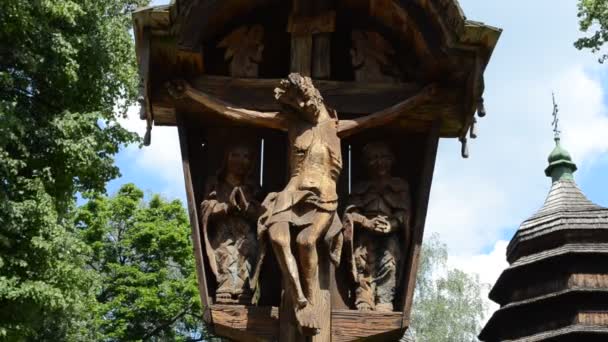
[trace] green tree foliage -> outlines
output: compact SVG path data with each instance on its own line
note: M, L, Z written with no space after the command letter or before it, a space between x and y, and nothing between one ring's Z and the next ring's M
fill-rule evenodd
M480 284L478 277L469 275L459 269L448 269L447 264L448 255L446 245L440 241L438 235L434 235L423 244L417 278L417 285L414 297L414 302L412 318L412 326L416 340L428 342L469 341L477 341L476 335L480 332L487 303L481 294L485 285Z
M577 40L574 45L580 50L585 49L590 49L594 53L598 53L603 45L608 41L608 0L579 0L578 5L578 13L580 30L586 33L591 31L591 35L587 37L583 37ZM608 58L608 54L604 54L599 58L599 62L602 63Z
M116 124L116 115L134 102L137 78L133 43L129 31L131 24L130 12L134 7L146 4L147 0L0 0L0 300L0 338L11 340L85 340L87 312L83 311L87 304L93 279L83 266L87 249L75 236L72 218L77 193L103 191L107 181L120 175L112 157L122 145L136 141L136 137Z
M148 203L143 202L143 192L131 184L123 185L114 197L96 196L79 209L78 224L84 240L92 248L92 257L88 264L100 275L97 297L98 304L95 308L97 340L110 341L135 341L140 340L185 341L199 336L201 329L201 309L197 286L192 248L189 236L189 223L185 210L179 201L167 202L155 194Z

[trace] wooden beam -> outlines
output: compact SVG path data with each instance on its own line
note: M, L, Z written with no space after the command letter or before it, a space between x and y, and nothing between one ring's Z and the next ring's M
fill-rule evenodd
M344 82L324 80L314 80L315 84L320 91L327 104L338 112L341 119L351 118L363 114L367 114L380 111L397 104L418 93L423 88L417 83L370 83ZM193 88L238 107L268 112L281 110L280 106L273 97L274 89L279 83L280 79L245 79L206 75L197 78L190 82ZM442 118L441 137L457 137L461 131L463 126L462 101L464 94L462 88L439 88L432 99L416 108L407 119L420 123L427 122L426 128L437 116ZM152 105L155 115L155 125L176 125L174 112L180 110L187 112L202 113L206 111L200 104L183 100L174 101L164 86L154 93ZM398 124L404 127L403 123Z
M429 62L436 61L441 54L441 42L433 28L426 23L424 18L425 14L420 6L413 1L377 0L371 0L369 8L370 15L376 18L397 32L402 32L402 35L411 41L415 48L415 52L425 66L429 66Z
M409 264L406 269L405 278L407 283L403 289L402 297L403 319L403 328L408 328L410 320L412 305L420 256L421 248L429 201L440 134L441 120L437 118L433 123L427 138L425 155L422 169L418 196L416 201L415 220L413 227L412 242L408 258Z
M201 299L201 303L203 307L203 317L204 321L210 324L212 323L212 317L210 313L210 303L205 272L202 248L202 241L198 221L197 205L194 193L193 182L190 166L188 143L188 135L182 115L178 112L177 116L178 130L182 160L182 164L184 176L188 206L188 211L190 220L192 241L194 246L195 263L197 278L197 282Z
M332 341L338 341L342 342L351 341L358 341L362 340L369 341L365 338L376 337L380 334L384 334L391 331L398 331L401 335L397 334L400 338L404 331L401 325L401 318L402 314L398 312L381 312L373 311L363 312L356 310L332 310ZM377 341L388 341L394 339L377 339Z
M315 85L329 105L340 113L346 113L365 114L380 110L397 103L421 90L422 86L415 83L370 83L362 84L354 82L346 82L319 80L314 80ZM281 109L273 97L274 89L279 83L280 79L242 79L212 76L202 76L191 82L192 86L203 92L242 107L266 111L272 111Z
M219 336L230 338L239 341L264 341L275 340L279 335L279 313L277 307L265 307L237 305L212 305L211 310L214 326L215 333Z

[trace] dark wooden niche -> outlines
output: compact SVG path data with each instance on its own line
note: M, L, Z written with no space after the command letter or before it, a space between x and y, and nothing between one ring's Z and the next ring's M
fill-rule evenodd
M217 283L210 266L203 241L201 221L202 212L200 206L206 195L204 191L206 182L216 174L221 165L228 142L248 144L255 147L256 159L253 176L262 188L258 200L262 201L267 193L280 190L285 185L287 165L284 158L279 158L275 156L286 156L286 134L270 130L235 125L222 120L203 121L198 115L185 113L180 115L179 133L186 177L189 206L193 231L198 231L198 244L195 248L198 263L202 265L205 281L199 280L199 286L205 287L200 289L205 310L204 318L209 323L213 322L217 334L236 339L246 338L245 331L270 339L278 335L278 310L281 290L280 277L262 277L260 298L256 307L241 305L225 305L215 303ZM280 271L270 250L269 261L265 263L262 273L270 274ZM195 208L190 203L196 203Z
M238 75L234 77L257 78L279 78L289 74L290 34L285 31L289 10L288 2L261 7L255 11L244 16L231 19L228 25L224 26L221 31L212 38L203 43L204 65L207 75L222 76L231 76L231 61L239 54L245 54L241 58L247 63L257 63L258 76L248 76ZM262 30L262 37L261 42L263 49L260 55L256 55L255 51L246 50L256 37L250 33L254 27ZM231 50L230 58L226 55L227 50Z

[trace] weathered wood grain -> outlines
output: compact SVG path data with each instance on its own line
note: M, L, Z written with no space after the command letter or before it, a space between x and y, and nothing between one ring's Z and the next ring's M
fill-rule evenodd
M312 34L294 34L291 38L291 45L290 68L291 72L297 72L305 76L311 76L312 48L313 43Z
M313 36L313 43L312 66L312 77L315 79L329 79L331 72L331 33L320 33Z
M234 339L240 341L275 341L279 334L279 311L277 307L264 307L237 305L212 305L210 309L215 329L218 335Z
M288 23L287 32L298 34L308 34L327 33L335 31L335 18L336 14L335 11L324 11L324 12L314 15L309 16L292 14L289 18Z
M418 93L422 88L419 84L411 83L366 83L346 82L323 80L314 80L315 85L320 91L328 106L336 110L341 118L345 114L367 114L380 111L395 105ZM277 111L282 110L271 95L279 80L275 79L241 79L217 76L201 76L192 81L192 88L242 108L249 108L262 111ZM462 89L446 88L439 88L431 100L422 104L408 114L407 122L399 121L395 123L406 129L410 127L417 131L426 129L435 117L440 117L442 121L440 133L442 137L453 137L458 135L462 127L462 106L460 102L462 95ZM155 119L155 123L161 125L175 125L175 119L171 115L172 111L178 109L198 114L202 109L200 105L183 101L178 104L170 97L164 87L153 97L161 101L152 103L153 107L165 108L162 115Z
M435 164L440 135L441 119L436 119L433 123L428 135L426 146L425 158L419 186L421 190L418 196L412 235L412 242L404 279L408 280L403 289L402 302L404 327L408 326L410 321L414 292L416 284L416 279L424 230Z
M188 211L190 220L192 241L194 246L195 263L199 292L203 309L203 318L205 322L212 323L212 318L209 312L209 307L210 303L208 291L206 285L206 279L203 256L202 249L202 241L200 233L197 210L196 209L196 201L195 197L188 150L187 133L184 121L180 113L177 115L178 125L178 132L180 143L180 147L182 159L182 165L185 183L188 206Z
M355 341L394 330L402 330L402 312L379 312L375 311L363 312L355 310L332 310L332 342L338 342Z

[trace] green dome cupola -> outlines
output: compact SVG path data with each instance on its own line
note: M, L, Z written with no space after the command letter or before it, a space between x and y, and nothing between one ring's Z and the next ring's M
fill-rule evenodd
M577 166L572 160L570 153L561 146L560 140L559 136L556 136L555 139L556 146L550 154L548 158L549 165L545 170L545 174L549 177L551 177L554 182L561 180L573 180L573 173L577 170Z
M558 114L559 110L555 100L554 94L552 95L553 101L553 123L554 139L556 146L550 154L548 158L548 162L549 164L545 171L546 176L551 177L553 182L564 180L574 181L573 173L577 170L577 166L572 160L570 153L561 146L560 139L560 133L558 126L559 121Z

